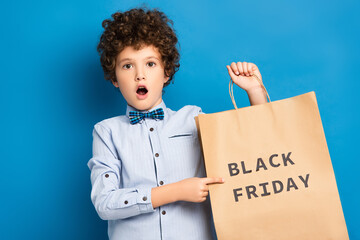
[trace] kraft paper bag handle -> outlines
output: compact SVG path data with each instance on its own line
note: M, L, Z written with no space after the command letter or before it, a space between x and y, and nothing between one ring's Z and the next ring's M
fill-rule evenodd
M236 109L238 109L234 98L233 89L233 83L234 83L230 77L229 88L229 93L232 101L235 108ZM255 77L262 87L266 93L268 99L270 103L271 101L269 95L265 87L262 82L257 75L254 74L253 76L255 76Z

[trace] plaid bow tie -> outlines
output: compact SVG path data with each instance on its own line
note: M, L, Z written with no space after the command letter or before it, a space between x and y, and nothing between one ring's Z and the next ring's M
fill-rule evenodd
M135 124L139 122L144 118L146 117L147 118L160 119L161 121L164 117L164 112L162 108L158 108L150 112L144 113L136 111L131 111L129 112L130 122L131 124Z

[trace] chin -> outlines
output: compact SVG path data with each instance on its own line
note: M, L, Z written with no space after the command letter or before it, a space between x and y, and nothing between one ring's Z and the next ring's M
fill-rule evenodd
M140 111L146 111L151 109L152 108L151 104L147 103L134 103L136 104L132 104L131 106Z
M135 108L140 111L147 111L151 109L157 105L161 103L162 100L161 97L157 98L152 98L149 96L148 96L144 99L140 99L136 98L134 99L130 99L133 101L129 101L132 103L129 105Z

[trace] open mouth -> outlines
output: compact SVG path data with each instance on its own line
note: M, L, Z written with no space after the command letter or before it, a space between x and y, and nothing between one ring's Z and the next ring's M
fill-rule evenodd
M136 92L136 93L140 95L144 95L149 91L145 88L147 87L141 86L139 86Z

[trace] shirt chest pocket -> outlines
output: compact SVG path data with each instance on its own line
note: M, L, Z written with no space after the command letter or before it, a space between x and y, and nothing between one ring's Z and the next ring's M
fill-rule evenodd
M189 152L193 152L194 148L198 143L197 133L196 132L188 131L176 131L169 133L166 138L168 146L169 146L173 149L178 149L176 150L181 151L184 153Z
M177 181L182 179L196 176L200 176L202 174L201 155L201 151L198 137L197 132L187 129L179 129L179 131L173 131L166 135L166 142L164 145L163 150L165 154L165 159L164 164L167 164L167 168L173 181Z
M190 138L190 139L194 138L194 133L192 132L181 132L177 133L170 133L168 136L169 140L182 140Z

